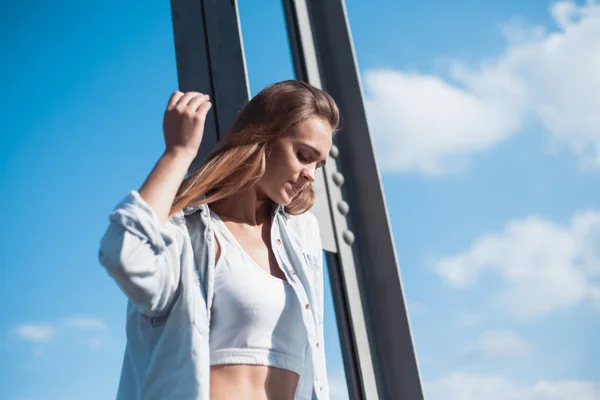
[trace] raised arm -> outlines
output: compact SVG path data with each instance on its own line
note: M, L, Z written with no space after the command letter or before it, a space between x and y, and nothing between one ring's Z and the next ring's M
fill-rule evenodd
M211 106L208 96L195 92L174 92L170 99L165 113L163 127L166 146L165 152L159 160L139 191L141 196L155 211L161 223L166 221L178 189L185 176L186 172L197 153L203 136L205 118Z
M167 219L177 191L188 169L196 154L202 139L205 117L211 106L207 96L195 92L187 93L175 92L170 98L164 118L165 151L158 161L138 192L132 191L110 214L110 223L101 241L99 259L102 264L131 301L139 307L142 312L150 316L159 316L169 309L178 287L180 268L180 257L183 239L183 231Z

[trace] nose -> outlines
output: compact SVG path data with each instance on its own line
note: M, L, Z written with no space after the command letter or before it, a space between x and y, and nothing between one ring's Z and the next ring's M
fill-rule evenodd
M315 179L315 171L316 170L312 169L305 168L302 173L302 176L308 181L312 183L314 183Z

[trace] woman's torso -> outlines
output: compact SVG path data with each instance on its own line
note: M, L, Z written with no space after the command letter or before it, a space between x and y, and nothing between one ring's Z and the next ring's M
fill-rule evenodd
M220 365L216 366L211 366L210 375L210 400L228 400L233 399L256 400L280 399L283 400L294 399L296 389L299 379L298 375L290 371L269 366L253 365Z
M137 192L132 190L115 208L110 217L110 223L101 241L99 252L99 261L119 285L128 298L126 331L127 342L117 397L124 400L138 399L155 400L210 400L210 350L209 341L212 303L214 299L215 265L215 239L207 205L186 209L176 215L163 225ZM281 208L274 212L271 231L271 244L276 258L296 296L302 310L303 325L308 335L304 345L305 359L295 395L295 400L329 399L324 352L320 343L323 339L323 296L322 255L317 219L310 213L292 217ZM269 377L280 379L276 371ZM254 286L254 282L247 282L247 286Z
M272 399L293 400L299 380L299 373L304 360L300 358L305 337L299 304L277 261L271 246L271 221L255 227L222 221L215 212L210 212L215 233L217 261L215 275L215 291L211 324L211 347L210 396L211 400L235 399L239 398L261 400ZM243 353L254 352L250 360L231 355L230 346ZM255 285L247 286L246 281L253 281Z

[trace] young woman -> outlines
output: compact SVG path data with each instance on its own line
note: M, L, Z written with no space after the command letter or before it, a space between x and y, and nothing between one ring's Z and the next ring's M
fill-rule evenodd
M102 239L99 260L128 297L127 342L118 394L119 399L233 400L238 399L329 399L323 340L323 285L322 250L316 217L307 211L314 203L314 182L316 170L325 164L339 120L337 105L328 94L301 81L283 81L265 88L240 111L228 132L203 164L185 177L201 143L205 118L211 106L208 95L176 92L170 98L164 118L165 151L140 189L129 193L110 215L110 223Z

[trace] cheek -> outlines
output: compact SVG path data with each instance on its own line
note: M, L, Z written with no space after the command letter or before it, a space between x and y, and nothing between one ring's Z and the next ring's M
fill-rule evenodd
M269 192L274 191L279 191L286 181L290 179L290 175L288 167L280 161L278 162L274 162L268 165L265 173L260 181L261 186Z
M303 167L293 153L288 154L286 151L280 151L269 160L269 164L267 168L269 174L276 180L286 180L293 179Z

